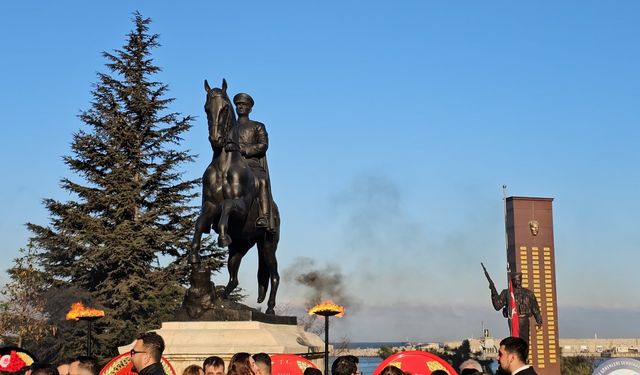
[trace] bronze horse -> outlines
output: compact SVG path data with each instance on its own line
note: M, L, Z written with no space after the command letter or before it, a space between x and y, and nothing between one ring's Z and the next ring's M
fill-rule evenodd
M200 250L202 233L210 233L211 227L219 235L218 244L222 247L227 246L229 252L227 265L229 273L229 281L225 288L223 298L227 299L230 294L238 285L238 272L242 258L253 246L257 244L259 261L258 266L258 303L264 302L269 285L270 291L266 314L274 314L279 277L277 266L276 252L279 239L280 220L277 206L273 203L273 212L275 223L275 230L267 230L263 228L256 228L255 223L258 216L257 182L253 172L240 152L239 136L235 113L227 94L227 81L223 80L222 88L211 88L205 79L205 89L207 93L205 105L210 141L213 151L213 159L203 174L203 187L201 212L196 222L195 231L190 250L190 263L195 264L200 262Z

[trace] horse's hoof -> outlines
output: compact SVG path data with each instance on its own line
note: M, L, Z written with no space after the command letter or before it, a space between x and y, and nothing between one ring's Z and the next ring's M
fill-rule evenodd
M268 308L265 312L265 314L270 315L275 315L275 313L274 308Z
M266 288L262 287L259 287L259 291L257 301L258 305L259 304L263 302L266 296L266 292L267 292Z
M238 284L236 281L235 283L231 283L226 286L224 291L224 295L223 297L224 299L228 299L231 294L235 289L238 285Z
M225 288L222 294L222 299L225 300L229 300L229 296L231 291L228 291L228 288Z
M231 238L229 236L225 235L226 236L219 236L218 239L218 246L223 247L228 247L232 242Z

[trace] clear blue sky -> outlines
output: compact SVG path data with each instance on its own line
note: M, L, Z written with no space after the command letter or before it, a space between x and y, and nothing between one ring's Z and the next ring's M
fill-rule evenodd
M478 335L482 321L498 336L507 335L506 324L490 305L489 292L479 264L483 260L501 288L505 286L501 184L508 184L510 195L553 197L561 337L640 336L640 250L638 238L640 139L640 2L632 1L445 2L441 1L273 2L170 2L166 1L54 2L5 2L0 13L2 129L0 203L1 269L6 269L29 237L24 222L48 223L42 198L68 199L58 180L72 176L60 159L70 152L71 135L84 126L75 116L88 106L96 72L105 72L101 52L121 47L132 27L131 14L136 10L153 19L151 31L160 34L162 46L154 52L155 62L164 69L158 78L171 86L170 96L177 98L171 110L199 116L182 144L200 157L185 169L187 177L199 177L211 158L203 116L204 78L217 85L226 77L230 93L249 92L257 102L251 117L266 124L270 137L269 159L274 195L284 217L279 255L282 274L287 276L297 257L313 258L321 268L329 265L344 275L346 294L353 297L346 317L336 323L335 335L361 340L438 340ZM256 256L254 251L244 260L240 282L254 301ZM281 287L278 303L294 307L303 301L304 291L286 280ZM214 281L225 283L225 272Z

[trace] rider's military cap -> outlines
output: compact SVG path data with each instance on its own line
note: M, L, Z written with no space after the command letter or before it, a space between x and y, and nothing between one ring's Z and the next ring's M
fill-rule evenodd
M252 97L249 95L245 93L240 93L236 95L235 95L233 99L234 104L236 104L240 102L250 103L252 107L254 105L254 101Z

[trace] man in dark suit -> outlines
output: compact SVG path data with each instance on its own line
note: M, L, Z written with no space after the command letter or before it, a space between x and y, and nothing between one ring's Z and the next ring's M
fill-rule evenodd
M511 375L537 375L532 366L527 365L528 351L529 353L528 343L524 340L518 337L507 337L500 342L499 352L497 358L500 369Z
M135 342L133 347L130 351L131 361L133 364L133 370L137 372L140 375L166 375L161 362L161 356L164 350L165 346L163 338L155 332L148 332L140 335Z

